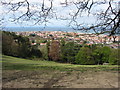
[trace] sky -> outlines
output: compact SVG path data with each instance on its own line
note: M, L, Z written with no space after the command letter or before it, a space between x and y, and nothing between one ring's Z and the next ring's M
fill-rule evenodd
M26 12L27 9L25 7L21 7L20 6L19 11L15 12L9 12L9 8L11 7L7 6L4 6L0 5L0 15L1 15L0 19L3 19L4 18L3 22L1 24L2 26L9 27L14 27L31 26L45 26L45 24L49 27L65 27L69 26L70 20L71 22L71 16L69 15L74 15L74 12L77 12L77 9L75 5L71 4L74 1L74 2L81 1L86 1L84 0L67 0L70 4L68 7L65 7L65 5L62 5L60 4L65 2L65 0L53 0L53 12L54 12L56 13L54 14L51 12L48 18L48 22L47 23L37 24L36 25L32 24L36 21L29 21L25 22L23 21L19 23L15 22L10 22L12 21L14 17L18 17L23 14L20 14ZM78 16L77 21L78 22L81 24L92 25L90 24L95 24L97 21L97 16L96 18L93 14L99 11L100 10L105 10L107 8L108 4L102 4L104 5L93 6L91 9L92 13L88 17L87 13L83 12L82 15L83 16ZM41 7L42 0L28 0L28 1L30 4L30 9L33 14L36 11L40 11ZM9 2L16 3L20 1L25 1L23 0L3 0L3 2ZM52 0L45 0L45 6L48 7L50 6L50 1ZM96 2L99 1L105 1L103 0L92 0ZM58 19L55 18L55 14L56 14L56 15ZM115 1L120 1L118 0L112 0ZM33 17L33 19L35 18L37 17ZM113 8L115 5L114 3ZM38 14L37 12L36 16ZM61 17L62 19L62 20L60 19ZM68 18L67 19L67 20L64 19ZM73 25L75 24L74 22Z

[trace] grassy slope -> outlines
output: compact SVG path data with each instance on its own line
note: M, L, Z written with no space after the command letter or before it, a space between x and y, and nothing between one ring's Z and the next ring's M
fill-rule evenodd
M98 70L96 71L103 70L108 70L106 71L111 70L118 70L118 66L116 65L79 65L67 64L59 63L51 61L46 61L42 60L36 61L25 59L17 58L9 56L7 56L3 55L2 58L2 69L5 70L42 70L40 69L45 70L57 70L68 71L72 71L74 70L79 71L94 70Z

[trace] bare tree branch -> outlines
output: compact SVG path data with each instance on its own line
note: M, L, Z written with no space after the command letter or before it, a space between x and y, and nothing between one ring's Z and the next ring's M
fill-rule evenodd
M2 6L4 6L9 9L9 13L18 14L17 16L16 14L14 19L13 17L13 22L28 21L34 22L33 23L33 25L45 23L45 26L48 22L49 24L49 20L54 18L62 20L69 20L69 26L76 30L81 30L88 31L92 30L96 33L109 33L109 35L119 34L120 24L120 8L118 7L117 9L114 5L113 7L114 0L104 0L100 1L92 0L80 0L76 1L72 0L64 0L64 2L59 4L61 5L60 6L64 5L66 6L62 8L66 8L70 6L75 7L73 10L74 10L74 12L67 14L70 16L64 18L59 16L61 15L57 14L58 12L53 10L55 3L54 5L54 0L47 0L49 3L49 5L46 5L46 0L41 0L39 4L35 3L28 2L30 1L28 0L22 0L24 1L12 2L13 1L9 2L1 1ZM94 15L95 17L97 16L99 20L99 22L88 26L85 26L84 27L85 23L80 23L78 19L83 16L85 15L83 14L87 14L86 16ZM96 6L104 5L106 4L109 6L106 9L97 11L96 12L92 12L93 10ZM119 7L120 6L120 2L117 2ZM24 11L22 13L21 8L23 9L24 7Z

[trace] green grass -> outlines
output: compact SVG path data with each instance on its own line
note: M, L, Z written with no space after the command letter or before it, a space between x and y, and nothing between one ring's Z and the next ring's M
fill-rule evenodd
M118 70L118 66L116 65L81 65L67 64L59 63L51 61L47 61L41 60L37 61L33 60L24 59L8 56L2 55L2 69L5 70L42 70L40 69L45 70L55 70L70 71L82 71L93 70L97 70L97 71L101 70L110 71L108 70L112 71L111 70L115 71Z

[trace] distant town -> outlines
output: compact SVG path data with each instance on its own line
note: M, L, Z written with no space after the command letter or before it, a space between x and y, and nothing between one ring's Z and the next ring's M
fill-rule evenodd
M27 36L29 36L29 38L31 42L32 45L36 45L37 44L42 45L46 45L45 39L46 41L51 40L58 40L65 39L63 40L70 42L68 41L72 41L78 44L82 44L86 43L87 45L98 44L103 44L108 46L112 48L115 48L116 49L120 47L119 45L120 39L119 41L120 36L114 35L115 36L110 36L102 34L98 35L96 34L92 34L80 33L72 32L56 31L31 31L27 32L29 31L26 31L22 32L14 32L18 35ZM44 42L39 41L41 40L44 40Z

